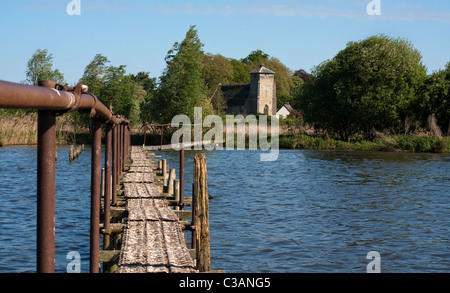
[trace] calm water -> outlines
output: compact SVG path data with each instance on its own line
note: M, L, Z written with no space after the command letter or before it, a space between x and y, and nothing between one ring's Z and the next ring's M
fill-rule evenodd
M259 151L206 151L209 192L215 198L210 201L210 217L212 268L236 272L366 272L368 251L376 250L381 254L381 272L450 272L450 156L430 154L298 151L281 150L276 162L259 162ZM0 272L35 272L36 210L36 147L7 147L0 149L0 191L3 207L0 213ZM56 271L65 272L67 263L66 256L69 251L78 251L82 257L82 272L89 272L89 261L90 149L86 150L76 162L68 164L67 146L58 148L56 215ZM186 196L191 193L193 150L186 153ZM156 152L167 158L171 168L178 168L178 153L172 151Z

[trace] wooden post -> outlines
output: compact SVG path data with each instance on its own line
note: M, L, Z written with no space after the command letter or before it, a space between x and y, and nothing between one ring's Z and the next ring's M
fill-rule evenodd
M73 145L70 145L69 152L69 162L72 162L73 160Z
M166 186L166 179L167 167L167 163L166 159L163 159L162 162L162 168L161 170L163 178L163 186Z
M196 233L195 241L196 243L197 269L201 272L211 271L210 260L210 247L209 224L209 203L207 183L207 168L205 154L199 153L194 156L194 192L193 196L195 199L195 206L192 207L195 209L195 221L194 218Z
M176 169L172 168L171 170L170 168L170 172L168 180L167 188L167 192L170 196L171 195L174 193L174 181L176 177Z
M173 186L174 190L174 198L177 203L179 203L180 199L180 180L175 178ZM177 206L176 205L175 210L179 210L179 207Z

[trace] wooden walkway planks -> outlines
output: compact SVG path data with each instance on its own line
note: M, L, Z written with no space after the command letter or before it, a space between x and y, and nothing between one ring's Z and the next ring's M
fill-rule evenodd
M169 206L168 202L154 183L153 168L150 160L146 158L145 154L141 147L131 147L131 156L132 164L129 171L124 177L124 195L127 201L128 219L123 235L123 239L117 273L151 273L156 272L179 273L191 273L196 272L193 261L186 246L183 232L177 216Z

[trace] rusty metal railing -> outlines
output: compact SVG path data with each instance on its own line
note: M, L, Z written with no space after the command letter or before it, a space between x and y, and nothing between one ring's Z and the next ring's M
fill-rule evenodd
M99 273L99 243L101 166L101 125L106 123L105 132L105 186L104 207L105 217L104 228L109 229L110 225L109 221L110 205L116 204L116 192L119 178L125 167L125 162L130 145L130 130L129 121L122 116L114 115L111 107L107 108L93 95L87 92L87 87L81 84L74 87L66 87L51 81L40 82L38 86L34 86L8 82L0 80L0 108L31 109L38 109L38 144L37 167L37 273L50 273L55 272L55 204L56 128L56 116L75 111L89 113L92 118L92 147L91 170L91 198L90 231L90 273Z

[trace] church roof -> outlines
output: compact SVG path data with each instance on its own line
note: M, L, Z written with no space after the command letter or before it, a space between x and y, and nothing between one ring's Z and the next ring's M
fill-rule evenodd
M222 85L221 88L224 98L227 103L228 106L233 106L244 105L246 100L247 100L249 95L250 89L250 83L245 83L247 84L236 84Z
M284 104L284 107L290 112L292 112L294 110L290 104L290 102L289 104L288 102Z
M276 73L272 71L265 67L264 66L262 63L259 68L257 68L250 72L251 74L254 73L273 74L274 74Z

